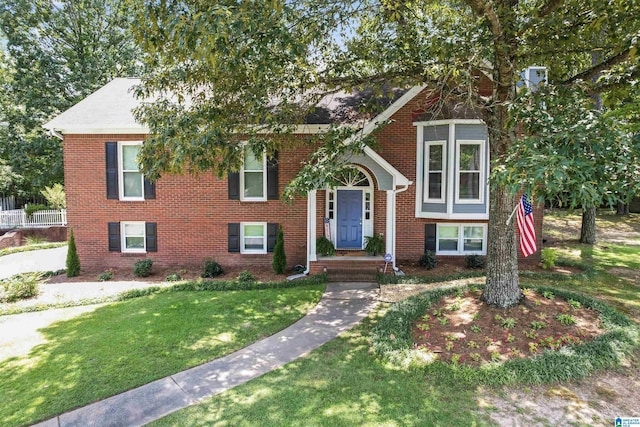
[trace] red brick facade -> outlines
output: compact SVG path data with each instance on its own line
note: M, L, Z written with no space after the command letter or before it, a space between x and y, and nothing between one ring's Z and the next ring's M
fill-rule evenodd
M189 266L201 265L203 259L214 258L224 266L267 266L271 264L272 254L244 254L228 252L228 223L251 221L277 223L283 226L288 266L306 263L306 221L307 199L300 197L290 206L278 200L262 202L248 202L229 200L227 182L210 173L197 176L165 176L156 182L156 199L141 201L123 201L106 199L105 143L112 141L140 141L145 135L72 135L64 136L65 185L69 227L73 228L79 255L84 269L97 270L108 267L129 268L140 258L148 256L160 265ZM397 195L396 259L401 260L417 260L424 250L425 243L424 224L438 221L415 217L416 189L416 128L413 124L416 114L424 108L424 97L418 95L391 117L391 123L378 133L379 154L415 184ZM143 221L157 223L157 252L145 254L128 254L108 251L108 222ZM309 153L309 147L279 154L279 193L296 174ZM386 193L376 188L374 195L374 232L384 234L386 229ZM322 236L325 211L325 191L317 191L316 233ZM535 213L537 235L541 236L542 212L539 208ZM528 260L539 260L539 252Z

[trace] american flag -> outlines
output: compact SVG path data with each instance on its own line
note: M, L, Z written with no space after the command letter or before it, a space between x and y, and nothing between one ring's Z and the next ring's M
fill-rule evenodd
M533 214L531 202L526 194L524 194L520 201L517 212L517 223L520 236L520 247L523 257L527 257L537 251Z

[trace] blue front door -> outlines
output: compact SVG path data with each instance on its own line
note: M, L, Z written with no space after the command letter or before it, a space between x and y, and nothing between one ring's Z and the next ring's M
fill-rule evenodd
M362 190L337 190L337 243L336 247L340 249L362 249Z

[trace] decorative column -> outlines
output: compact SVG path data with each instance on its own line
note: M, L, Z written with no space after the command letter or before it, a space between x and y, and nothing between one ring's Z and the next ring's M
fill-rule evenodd
M393 264L395 267L395 198L395 192L392 190L386 190L386 201L387 199L386 207L386 230L385 234L386 238L386 253L393 255Z
M317 261L316 244L316 240L317 228L316 224L317 218L317 190L309 190L307 196L307 240L308 256L309 262Z

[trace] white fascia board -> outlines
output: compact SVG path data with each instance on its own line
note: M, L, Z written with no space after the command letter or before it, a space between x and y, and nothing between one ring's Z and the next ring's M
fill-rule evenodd
M125 127L103 128L45 128L49 131L64 135L77 134L89 134L93 135L116 134L148 134L150 130L146 127L140 126L138 127Z
M478 119L448 119L444 120L426 121L413 122L413 126L436 126L440 125L461 124L485 124L484 120Z

